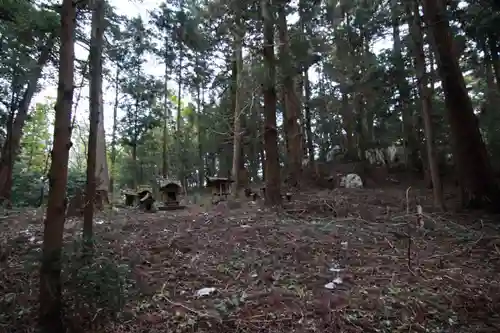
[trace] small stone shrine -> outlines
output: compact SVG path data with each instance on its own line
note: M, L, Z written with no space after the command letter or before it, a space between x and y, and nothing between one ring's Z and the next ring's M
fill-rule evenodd
M212 193L212 202L214 203L226 200L231 191L231 185L234 181L229 178L225 177L206 177L206 188L211 189Z
M182 186L179 181L169 180L160 180L160 192L162 197L162 201L164 205L163 207L159 207L160 210L168 210L181 209L185 206L181 206L179 202L179 197L182 192Z

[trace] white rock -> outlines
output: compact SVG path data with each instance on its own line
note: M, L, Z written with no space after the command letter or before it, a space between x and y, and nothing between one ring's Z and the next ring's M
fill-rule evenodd
M216 288L212 287L206 287L198 290L195 295L198 297L208 296L209 295L216 291Z
M336 288L336 286L342 284L343 282L342 278L338 277L331 282L327 283L324 287L327 289L332 290Z
M331 290L335 289L336 285L336 284L332 282L328 282L330 283L327 283L324 287L327 289Z
M356 174L352 173L346 175L341 178L340 185L341 187L350 188L363 188L363 182L360 176Z

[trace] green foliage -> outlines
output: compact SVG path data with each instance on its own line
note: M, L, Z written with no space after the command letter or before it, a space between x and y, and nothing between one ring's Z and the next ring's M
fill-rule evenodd
M83 253L83 241L79 238L66 246L63 255L63 272L66 282L64 295L68 308L67 312L71 315L73 320L80 319L82 325L90 325L89 319L93 325L115 318L123 309L129 297L133 291L133 286L131 280L131 270L128 264L122 262L120 257L106 246L107 242L96 237L94 241L94 252L90 261L86 264Z
M70 169L68 174L67 191L67 196L70 197L74 195L77 191L83 189L86 183L86 174L84 170L76 169Z
M13 172L12 199L16 206L20 207L27 206L38 206L46 201L46 199L49 192L49 188L45 173L35 170L27 171L26 165L23 165L23 162L19 162L15 164ZM70 170L68 175L67 194L70 197L74 195L78 189L82 189L86 182L86 174L80 170Z
M24 166L22 161L15 164L13 172L12 199L16 206L38 206L41 202L41 198L43 198L44 180L45 176L40 170L28 170L25 164ZM48 188L45 188L45 195L46 193Z
M47 171L47 162L52 144L52 126L54 105L52 101L45 103L37 103L30 115L23 130L23 136L21 142L21 149L20 160L25 163L27 171L34 171L42 173Z
M16 110L23 95L26 82L30 79L28 74L35 65L42 47L47 43L48 39L57 34L59 25L59 15L50 9L40 8L31 2L26 0L16 1L5 0L0 3L0 17L3 16L3 21L0 21L0 32L2 44L0 51L0 56L3 60L0 63L0 104L0 110L3 114L5 124L7 109Z
M37 206L43 203L49 191L47 176L50 164L50 152L52 148L52 125L54 114L53 101L49 100L44 103L37 103L30 114L23 130L24 134L21 141L21 149L13 171L12 201L18 206ZM70 168L68 175L67 193L70 196L74 195L77 189L83 187L86 181L85 168Z

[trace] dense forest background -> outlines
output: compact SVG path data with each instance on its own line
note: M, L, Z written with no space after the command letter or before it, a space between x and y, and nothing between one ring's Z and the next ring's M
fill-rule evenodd
M275 46L271 63L262 62L261 36L263 29L260 10L257 3L221 4L182 1L162 3L145 17L119 16L107 5L104 26L103 70L105 91L104 110L107 132L106 149L112 184L110 190L156 181L158 176L176 177L189 187L200 186L205 175L226 175L231 172L236 141L239 162L252 182L263 178L265 103L260 87L272 65L276 84L277 153L280 165L299 170L306 158L312 164L330 161L329 152L339 145L354 158L367 157L361 151L406 145L408 168L427 169L424 106L429 114L434 154L438 158L452 154L453 134L465 138L465 132L450 131L451 112L446 116L446 95L438 67L442 56L432 40L432 29L426 29L430 21L416 16L416 5L385 1L370 3L353 1L273 4L275 32L270 40ZM19 204L34 204L39 201L40 183L47 174L50 158L54 99L35 98L39 103L30 103L41 87L56 86L54 72L60 42L57 37L58 18L51 5L20 1L3 10L10 19L2 22L3 64L3 143L8 141L10 123L23 131L18 150L13 148L14 158L12 199ZM453 49L471 104L481 135L490 154L498 147L496 133L497 116L493 110L498 92L498 61L494 11L484 9L482 4L451 0L446 8L446 34L451 33ZM77 25L75 74L74 109L81 112L73 116L69 171L69 191L82 186L85 178L89 127L82 105L88 105L89 57L91 12L79 9ZM493 154L490 162L496 169L498 164ZM297 180L297 171L287 170Z

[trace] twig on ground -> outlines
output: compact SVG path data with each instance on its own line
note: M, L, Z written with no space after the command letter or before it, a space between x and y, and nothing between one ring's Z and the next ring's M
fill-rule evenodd
M387 237L384 237L386 241L393 250L398 254L400 254L399 250L396 248L394 246Z
M411 222L408 222L407 229L408 238L407 253L407 263L409 271L412 272L411 263L411 246L412 242L411 229ZM406 193L406 209L407 215L410 215L410 210L409 193L411 186L407 188Z

